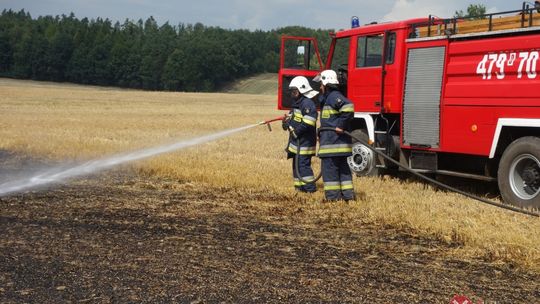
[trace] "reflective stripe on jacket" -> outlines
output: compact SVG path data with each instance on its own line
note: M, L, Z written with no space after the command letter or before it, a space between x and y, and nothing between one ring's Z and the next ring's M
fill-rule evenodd
M290 117L289 126L293 128L295 133L299 137L297 139L290 135L289 138L289 142L286 151L291 154L297 154L298 152L302 155L316 155L316 123L318 115L315 103L314 101L304 96L301 97L301 98L293 103L293 107L289 113ZM300 149L297 147L298 140L300 140Z
M340 128L346 131L350 132L350 122L354 115L354 106L351 101L346 98L336 89L321 97L321 127ZM318 153L318 157L350 156L352 153L352 141L350 137L344 134L338 134L333 131L322 131L320 134L320 145Z

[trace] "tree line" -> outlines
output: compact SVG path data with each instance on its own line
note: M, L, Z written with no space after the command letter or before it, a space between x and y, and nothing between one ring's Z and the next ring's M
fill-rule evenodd
M321 54L325 54L330 41L328 30L317 30L301 27L289 27L268 31L231 30L206 26L200 23L173 26L168 23L160 25L151 17L146 20L118 22L114 23L107 19L77 19L74 14L57 16L41 16L33 19L27 11L3 10L0 16L0 76L15 78L125 87L152 90L193 91L213 91L236 79L264 72L277 72L279 65L280 38L282 34L318 37L321 49Z

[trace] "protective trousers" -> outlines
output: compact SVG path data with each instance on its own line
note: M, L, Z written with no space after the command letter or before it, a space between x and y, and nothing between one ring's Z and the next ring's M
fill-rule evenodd
M314 175L311 166L311 161L312 155L299 155L298 157L299 173L303 180L309 181L314 179ZM293 157L293 162L292 160L294 183L295 189L299 191L312 193L316 191L316 187L315 183L306 183L301 181L298 176L295 168L296 164L296 157Z
M353 188L352 175L347 160L347 156L343 156L341 157L329 157L321 158L322 166L322 174L324 185L325 196L326 200L338 200L342 199L347 200L354 200L355 197Z

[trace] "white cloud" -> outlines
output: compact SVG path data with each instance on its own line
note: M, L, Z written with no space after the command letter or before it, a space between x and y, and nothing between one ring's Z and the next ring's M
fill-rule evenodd
M487 13L494 13L503 10L516 10L521 9L521 5L519 2L515 2L502 0L493 0L489 1L483 0L478 1L470 0L459 0L455 1L437 0L396 0L389 12L382 17L382 21L395 21L420 17L427 17L431 15L443 18L452 18L456 11L461 10L465 11L470 4L481 4L487 7ZM503 9L498 9L499 6Z
M383 21L394 21L422 17L426 17L430 15L433 15L444 18L451 17L449 15L450 7L461 7L453 3L448 3L448 1L413 0L397 0L390 11L390 12L383 16Z
M493 13L501 12L502 10L499 9L495 6L491 7L489 7L486 9L486 13L490 14Z

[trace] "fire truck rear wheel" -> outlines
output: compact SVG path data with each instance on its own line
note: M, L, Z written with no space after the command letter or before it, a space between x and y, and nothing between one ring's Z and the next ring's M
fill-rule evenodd
M509 145L504 152L499 165L498 176L498 183L501 194L505 202L524 208L531 208L540 209L540 138L536 137L522 137Z
M353 138L352 155L348 159L348 163L350 167L352 172L358 176L375 176L379 174L378 169L376 166L376 160L375 153L365 145L359 142ZM369 137L366 131L361 129L358 129L351 132L352 135L361 139L366 142L369 142Z

